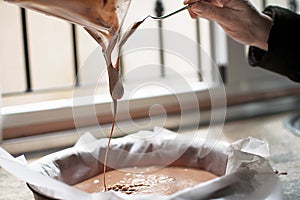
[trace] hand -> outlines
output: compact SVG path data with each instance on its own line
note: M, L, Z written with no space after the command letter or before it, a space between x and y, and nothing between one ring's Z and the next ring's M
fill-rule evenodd
M200 17L216 21L230 37L239 42L243 44L255 46L264 50L268 50L268 43L267 43L272 23L272 18L260 12L252 5L250 1L246 0L185 0L184 4L189 4L193 3L188 9L191 17L194 18Z

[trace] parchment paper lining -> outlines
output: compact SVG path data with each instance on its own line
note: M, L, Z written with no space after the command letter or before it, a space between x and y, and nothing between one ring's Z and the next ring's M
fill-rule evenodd
M97 140L89 134L82 136L75 146L44 157L29 165L22 159L13 158L6 152L0 148L0 164L5 169L21 179L29 183L34 190L46 196L59 199L114 199L118 200L129 199L180 199L180 200L221 198L226 199L282 199L279 181L268 161L264 156L268 156L268 145L264 142L250 137L231 144L219 142L210 151L204 140L194 140L197 142L190 143L191 137L183 135L179 137L176 133L157 127L153 132L145 131L112 140L111 148L109 154L108 166L112 166L112 168L121 168L137 166L157 165L164 166L169 165L204 169L221 177L198 185L192 188L188 188L169 196L155 195L128 195L111 191L103 193L89 194L70 186L101 173L103 169L102 163L100 162L104 155L107 139L103 139ZM160 131L153 137L147 137L147 135ZM208 152L203 158L203 152Z

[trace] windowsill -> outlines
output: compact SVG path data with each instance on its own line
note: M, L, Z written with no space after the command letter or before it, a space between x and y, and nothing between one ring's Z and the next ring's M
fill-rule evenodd
M43 134L60 131L70 130L76 128L80 128L89 126L93 126L98 123L102 125L111 123L112 119L112 111L111 98L109 94L92 96L81 96L74 98L70 98L39 102L21 105L3 107L1 110L3 117L3 139L5 140ZM135 119L148 118L151 106L155 104L159 104L163 106L163 110L156 111L155 116L158 116L167 112L167 114L172 114L180 112L180 106L186 104L185 109L192 110L198 105L198 96L208 97L207 84L193 84L190 92L177 87L176 95L167 93L163 90L151 90L151 88L143 89L143 93L136 93L132 96L122 98L119 102L118 113L118 121L124 121ZM82 94L80 88L75 94ZM178 97L180 100L180 105L178 103ZM192 95L194 99L189 98Z
M99 128L99 125L108 127L104 130L108 133L112 118L112 111L111 98L109 94L87 97L68 98L22 105L3 107L1 111L3 116L3 141L20 138L31 137L35 137L51 135L58 132L62 132L66 133L75 129L85 129L85 127L92 127ZM129 97L126 96L119 101L118 113L118 117L117 121L124 124L131 120L144 122L142 120L149 119L151 106L159 104L163 106L163 109L157 111L151 116L151 120L155 118L159 122L161 116L167 114L169 126L168 128L174 128L178 123L178 119L172 120L172 116L180 115L181 109L181 105L188 105L184 106L185 112L194 112L198 109L209 112L212 104L210 96L212 90L208 91L208 85L198 83L192 86L193 91L185 91L177 86L176 95L168 93L162 90L152 90L148 88L147 92L139 93ZM291 87L289 86L265 91L251 91L241 92L237 94L231 94L227 87L227 98L225 93L214 99L215 107L219 102L222 107L226 109L226 100L227 106L240 105L265 100L270 100L278 98L298 95L300 91L300 87ZM136 131L129 127L127 133ZM195 96L196 100L190 98L191 93ZM180 105L178 103L178 98L180 98ZM191 123L198 123L191 120ZM73 91L67 91L71 94Z
M6 140L2 142L1 147L5 149L9 152L16 155L22 153L32 152L56 148L62 148L74 145L79 138L81 134L88 132L92 133L97 138L108 137L111 126L111 124L107 124L90 126L76 129L72 129L64 131L52 132L51 133L33 136ZM280 97L278 96L274 98L260 98L260 101L253 102L253 98L251 101L246 101L247 97L242 104L233 104L227 107L226 117L226 121L243 120L263 115L269 115L291 111L300 110L300 96L295 94L290 96ZM159 116L151 117L151 123L146 119L137 119L133 122L138 126L132 126L127 121L119 122L118 123L114 132L114 137L119 137L142 130L152 130L154 126L161 126L161 121L165 120ZM180 114L168 116L167 121L164 122L164 128L172 130L177 130L180 118ZM205 129L210 122L211 115L210 110L201 110L201 122L199 125ZM193 124L198 123L193 120L193 113L184 116ZM183 133L187 130L191 130L189 126L180 129Z
M69 107L73 107L74 99L80 101L80 106L90 105L90 99L89 95L84 96L86 87L79 89L67 89L58 91L42 92L30 93L26 93L15 96L7 96L2 99L2 110L1 108L2 115L17 114L33 112L51 110ZM137 93L133 96L130 96L130 100L146 99L164 96L171 95L162 90L158 90L157 87L154 91L152 88L146 88L141 92ZM176 86L177 92L179 94L188 93L204 91L211 87L204 83L196 83L191 85L190 91L186 91L185 88L180 89L180 86ZM111 97L108 93L104 94L99 94L93 91L97 95L93 95L93 104L104 104L111 103L112 101ZM129 97L124 97L119 101L129 101ZM29 100L24 100L25 99L31 99ZM90 90L89 88L86 90ZM79 94L77 98L77 94Z

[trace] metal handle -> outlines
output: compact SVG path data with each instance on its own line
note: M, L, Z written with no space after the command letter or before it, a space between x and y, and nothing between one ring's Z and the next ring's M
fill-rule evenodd
M159 20L167 18L182 11L186 9L193 4L194 3L186 5L185 6L177 10L166 15L160 16L155 17L157 16L153 16L149 15L148 17L149 17L153 19L158 19Z

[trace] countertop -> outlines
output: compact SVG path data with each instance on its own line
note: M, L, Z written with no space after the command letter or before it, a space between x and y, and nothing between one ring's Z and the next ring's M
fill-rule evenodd
M283 113L246 119L227 122L224 126L223 133L220 140L231 142L251 136L267 141L269 144L271 155L269 160L273 168L280 172L282 171L287 172L287 175L279 175L282 185L283 195L285 200L293 200L300 199L300 137L296 136L283 126L283 121L297 113ZM27 187L24 182L17 179L2 169L0 169L0 199L3 200L17 199L28 200L32 200L33 196L31 192ZM25 155L30 162L51 152L42 152L33 154Z

